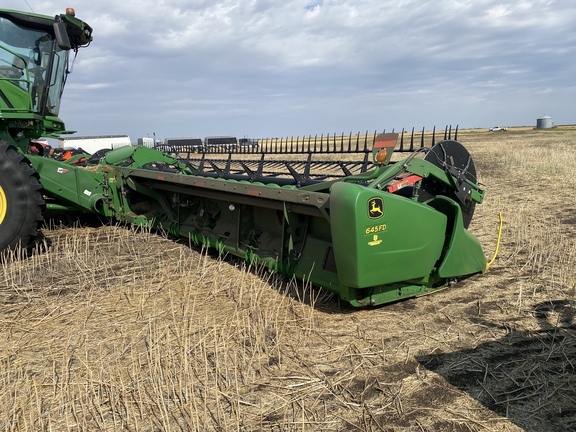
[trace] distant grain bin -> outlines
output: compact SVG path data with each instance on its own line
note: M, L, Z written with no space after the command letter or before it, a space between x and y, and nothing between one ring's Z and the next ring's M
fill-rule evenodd
M554 122L550 116L545 115L537 119L537 123L536 127L539 129L546 129L551 128L554 126Z

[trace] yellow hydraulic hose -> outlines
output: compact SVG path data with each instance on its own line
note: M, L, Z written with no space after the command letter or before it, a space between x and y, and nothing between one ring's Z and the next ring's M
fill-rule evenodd
M490 266L495 260L499 250L500 240L501 240L502 228L503 223L502 212L499 212L499 224L500 222L497 240L496 247L494 255L491 260L487 263L486 267L486 271L488 271Z

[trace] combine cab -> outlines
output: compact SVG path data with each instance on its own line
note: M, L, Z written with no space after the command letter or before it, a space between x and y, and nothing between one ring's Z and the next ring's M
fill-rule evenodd
M61 97L68 70L69 54L90 43L92 30L87 24L75 18L73 9L69 9L65 14L50 17L8 10L0 10L0 248L26 247L37 234L38 227L42 222L45 205L40 178L41 174L31 167L32 154L42 156L49 152L49 147L36 139L40 137L56 137L65 132L64 123L58 117Z
M19 77L7 74L0 79L2 106L0 156L0 250L28 246L36 235L45 208L86 211L138 225L164 229L173 234L266 267L289 277L304 279L333 292L354 306L377 305L438 290L459 279L485 271L486 261L478 240L467 231L477 204L483 201L484 193L477 181L473 161L464 147L447 130L439 143L434 133L427 147L423 130L418 146L412 133L409 145L404 143L404 134L388 133L289 140L258 140L258 146L205 146L187 153L170 154L140 146L86 154L75 154L63 161L34 140L41 136L56 136L65 130L56 113L64 82L68 53L91 41L91 28L70 13L51 18L0 10L0 49L4 50L3 58L14 54L27 65ZM23 55L44 43L43 54L29 58ZM393 150L408 156L393 161ZM33 72L37 62L43 67Z

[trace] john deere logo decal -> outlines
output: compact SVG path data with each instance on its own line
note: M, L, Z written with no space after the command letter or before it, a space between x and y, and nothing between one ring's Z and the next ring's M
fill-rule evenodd
M368 201L368 215L370 219L377 219L383 216L384 215L383 208L383 202L382 198L376 197L372 198Z

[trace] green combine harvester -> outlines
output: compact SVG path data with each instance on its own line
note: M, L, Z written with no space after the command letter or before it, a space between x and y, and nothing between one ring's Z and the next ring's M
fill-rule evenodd
M468 230L476 204L483 202L484 191L477 182L474 164L467 150L446 132L438 143L433 133L431 145L426 148L424 129L416 147L412 130L410 145L404 143L404 134L388 133L300 139L251 142L250 146L195 148L193 154L185 149L155 149L129 146L93 154L61 154L37 139L41 137L56 138L67 132L57 113L68 71L69 57L92 40L92 28L69 11L53 17L0 9L0 250L25 251L32 248L47 209L90 212L119 221L161 229L224 253L235 255L284 275L308 281L333 292L353 306L377 305L425 294L486 270L486 259L479 242ZM392 161L393 151L410 153L405 159ZM343 154L357 154L356 162L343 162ZM330 160L316 160L326 154L337 155ZM289 160L292 154L305 157Z

